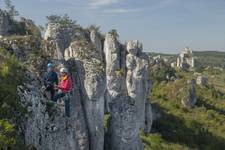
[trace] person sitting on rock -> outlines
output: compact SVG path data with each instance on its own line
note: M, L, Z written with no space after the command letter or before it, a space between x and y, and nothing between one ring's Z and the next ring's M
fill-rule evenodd
M57 86L58 82L58 76L56 72L54 70L54 65L52 63L48 63L47 67L47 71L44 75L44 91L50 92L51 96L51 99L52 101L55 94L55 90L54 87L55 83Z
M70 112L69 113L70 109L69 111L70 106L69 105L70 101L68 96L67 94L72 90L72 81L68 73L68 70L65 68L61 68L60 71L60 80L59 85L56 85L55 88L58 89L58 93L54 96L53 101L56 102L57 102L57 100L66 96L67 95L67 96L64 100L65 104L65 110L66 116L70 117L69 116Z

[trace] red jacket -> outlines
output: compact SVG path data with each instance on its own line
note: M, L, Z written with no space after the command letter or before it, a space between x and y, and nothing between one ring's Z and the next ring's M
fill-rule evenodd
M58 88L64 92L65 93L69 92L72 88L72 82L71 78L67 75L66 76L62 78L58 86Z

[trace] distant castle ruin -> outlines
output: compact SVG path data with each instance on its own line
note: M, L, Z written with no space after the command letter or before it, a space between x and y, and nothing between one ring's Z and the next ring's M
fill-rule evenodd
M184 69L186 68L195 67L195 61L194 59L192 50L188 47L185 47L181 52L177 58L177 63L176 63L178 68L182 68Z

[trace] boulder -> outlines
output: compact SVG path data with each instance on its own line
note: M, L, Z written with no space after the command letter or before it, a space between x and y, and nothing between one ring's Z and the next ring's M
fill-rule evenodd
M188 93L186 98L185 96L183 100L182 98L182 103L184 107L189 108L193 108L195 105L197 101L196 88L196 80L192 79L190 82L188 87L188 91L187 91Z
M208 78L205 76L198 76L197 79L197 84L200 85L204 86L208 85Z

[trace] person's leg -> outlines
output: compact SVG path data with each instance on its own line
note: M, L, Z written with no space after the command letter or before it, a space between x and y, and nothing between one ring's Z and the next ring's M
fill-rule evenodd
M65 113L67 117L70 117L70 99L68 95L65 97L64 104L65 102Z
M55 91L54 86L51 86L50 89L51 97L51 99L52 101L55 95Z
M52 101L57 102L58 99L64 97L66 95L63 93L59 93L57 94L53 97Z

